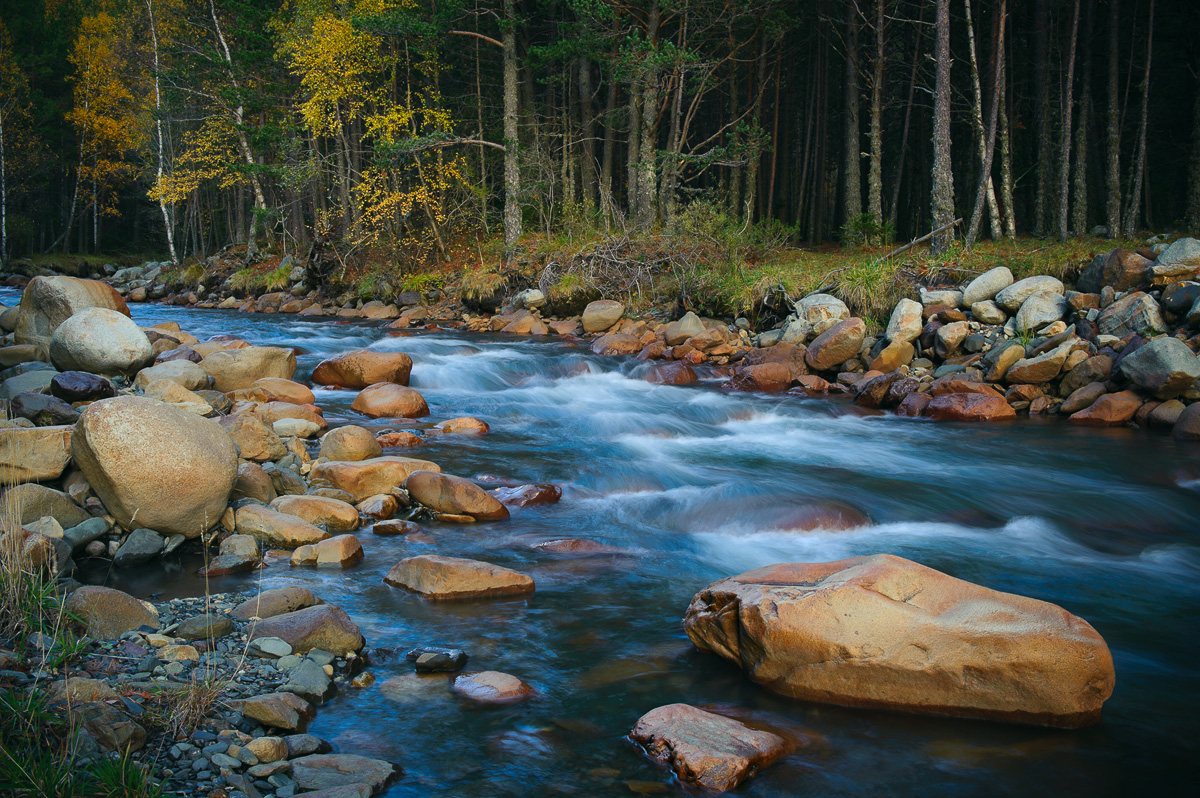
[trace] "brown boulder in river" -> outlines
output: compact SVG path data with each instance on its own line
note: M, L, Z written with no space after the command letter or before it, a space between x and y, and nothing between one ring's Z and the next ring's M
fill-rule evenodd
M509 517L509 511L500 501L469 480L459 477L431 471L414 471L404 482L411 498L435 512L458 515L468 515L479 521L501 520Z
M394 456L382 456L359 461L329 461L317 464L310 473L310 481L324 480L339 490L349 492L357 503L377 494L390 494L393 488L401 486L411 473L419 470L436 472L441 470L439 465L426 460Z
M765 567L713 583L694 597L684 620L685 632L697 646L739 664L751 679L780 694L810 701L1076 728L1099 722L1103 702L1111 695L1115 679L1111 655L1103 639L1087 622L1048 602L987 589L896 556L883 554L824 563L785 563Z
M396 352L377 352L359 348L320 362L312 373L312 381L317 384L336 386L351 389L362 389L374 384L384 382L407 386L412 366L412 360L407 354Z
M429 409L423 396L416 390L389 382L380 382L369 386L361 391L352 404L351 409L372 418L415 418L428 415Z
M432 555L422 555L403 559L390 569L384 580L389 585L402 588L435 600L494 598L524 595L535 591L535 581L525 574L486 562L461 558Z

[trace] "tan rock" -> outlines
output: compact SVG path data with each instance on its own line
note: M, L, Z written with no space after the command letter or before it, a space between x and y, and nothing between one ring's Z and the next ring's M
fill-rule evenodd
M272 763L287 759L287 747L285 742L281 737L267 736L250 739L243 747L256 757L260 763Z
M410 474L404 484L411 498L435 512L460 515L468 515L480 521L501 520L509 516L508 509L495 498L469 480L433 471L419 470Z
M1072 423L1087 426L1120 426L1129 423L1143 403L1143 398L1133 391L1121 391L1100 396L1089 406L1072 414L1068 419Z
M384 583L411 591L433 600L445 600L517 596L532 593L535 588L534 580L525 574L489 563L468 559L430 555L422 555L401 560L385 576Z
M382 456L382 447L370 431L360 426L348 425L331 430L321 439L320 457L336 461L359 461Z
M302 732L307 726L308 721L314 716L315 712L311 704L293 693L287 692L277 692L235 702L233 707L239 710L244 716L269 728L276 728L293 732Z
M236 511L237 533L251 536L269 546L291 548L316 543L329 537L329 533L317 527L300 517L280 511L268 506L250 504L242 507Z
M98 586L85 586L76 589L68 596L63 610L84 624L87 636L97 639L114 639L126 632L145 626L157 629L159 625L157 611L126 593L110 588Z
M338 386L349 389L361 389L379 383L390 383L407 386L412 366L412 360L408 355L397 352L378 352L360 348L323 361L313 370L312 381L317 384Z
M845 361L858 355L866 332L865 323L859 318L853 317L839 322L820 334L808 347L805 355L807 366L818 371L827 371L835 368Z
M1022 359L1013 364L1006 373L1004 379L1010 383L1042 384L1057 378L1068 356L1077 342L1068 342L1035 357Z
M307 588L295 586L266 590L238 605L231 613L233 617L242 620L248 620L255 617L266 618L292 612L321 604L323 602Z
M296 516L311 524L325 527L329 532L346 532L356 530L359 524L358 510L352 505L335 499L310 495L287 495L276 498L270 503L271 507L281 512Z
M322 413L318 407L311 405L300 405L279 401L272 401L256 405L253 409L253 413L269 426L273 426L275 422L287 418L299 419L313 423L320 429L325 429L327 425Z
M16 344L36 345L48 351L53 333L65 321L77 312L89 308L105 308L119 312L126 316L130 315L127 305L118 292L107 283L62 276L39 276L34 278L25 286L17 312L14 332Z
M254 381L251 387L262 390L269 396L271 401L281 401L299 405L315 404L315 396L312 390L306 386L293 380L273 377L265 377Z
M379 520L388 519L394 516L399 511L399 503L394 496L386 494L380 494L369 497L356 505L356 511L371 518Z
M239 413L221 417L218 422L238 447L239 454L242 459L257 462L266 462L279 460L286 455L286 450L278 435L256 415L248 413Z
M434 428L448 434L483 435L490 431L489 425L485 421L470 417L460 417L439 422Z
M255 463L241 463L238 467L237 475L230 499L235 500L243 498L251 498L269 504L277 498L277 494L270 477L262 467Z
M416 390L392 383L375 383L362 390L354 400L351 409L371 418L415 418L428 415L429 409L423 396Z
M341 608L327 603L273 616L256 622L250 634L250 639L265 637L278 637L291 645L294 653L302 655L314 649L321 649L339 655L361 649L365 642L358 627Z
M251 387L256 380L266 377L289 379L293 376L296 366L296 358L293 350L280 347L249 346L233 350L224 349L205 356L199 364L214 381L214 389L225 392Z
M352 494L356 502L378 494L390 494L393 488L402 486L411 473L422 470L440 472L440 466L429 461L395 456L385 456L359 461L330 461L315 465L309 475L310 480L326 480L336 488Z
M48 426L27 428L16 427L0 429L0 484L8 485L57 479L63 472L71 459L73 426Z
M1016 412L1002 397L973 393L951 393L932 398L921 415L939 420L962 421L993 421L1016 417Z
M635 354L641 350L642 346L639 339L633 335L618 333L611 333L598 338L592 345L591 350L595 353L601 355L630 355Z
M768 731L752 729L739 721L685 704L677 703L656 708L640 718L629 735L631 739L641 745L650 757L668 766L683 783L714 792L723 792L734 788L759 770L787 754L793 747L782 738Z
M946 714L1073 728L1096 723L1115 682L1112 660L1104 641L1087 622L1050 603L980 587L893 555L875 555L825 563L788 563L769 566L716 582L695 595L683 624L694 644L741 665L750 678L771 690L803 700L934 714Z
M517 677L499 671L484 671L462 674L454 678L451 689L454 693L476 703L488 705L500 705L516 703L524 700L535 694L533 688Z
M910 363L914 356L915 350L912 343L898 340L888 344L870 364L870 370L885 372L890 372Z
M792 372L785 364L777 362L768 362L739 367L726 386L732 390L762 392L777 392L786 390L792 379Z

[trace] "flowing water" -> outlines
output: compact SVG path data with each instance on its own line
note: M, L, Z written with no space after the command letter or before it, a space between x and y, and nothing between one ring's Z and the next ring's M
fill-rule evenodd
M1137 430L1081 430L1052 419L988 425L939 424L858 413L846 402L724 393L713 382L684 387L654 386L638 378L645 364L597 356L560 342L434 331L394 337L375 325L137 305L133 316L143 325L172 320L202 339L221 333L300 349L298 380L326 356L359 347L410 353L415 363L410 383L427 397L433 421L467 414L485 419L493 431L484 438L445 436L413 452L458 475L515 483L552 482L564 487L560 504L516 510L506 522L465 526L429 525L431 543L359 534L367 557L345 572L272 566L261 574L262 587L302 584L345 608L362 627L374 656L374 687L346 691L321 708L311 729L341 750L390 759L408 771L387 796L622 796L671 781L623 738L640 714L673 701L729 708L793 731L807 745L738 788L744 796L879 795L1109 795L1186 790L1196 756L1197 655L1200 644L1200 446ZM811 705L779 698L750 683L731 665L691 647L679 623L694 592L721 577L777 561L822 561L878 552L898 554L983 585L1054 602L1092 622L1112 649L1118 680L1100 726L1067 731ZM382 577L395 561L422 552L483 559L527 572L537 580L537 592L527 599L453 604L431 603L383 584ZM536 699L504 709L472 709L448 693L446 676L417 678L402 653L419 643L462 647L472 656L467 668L511 672L537 688ZM872 524L850 531L787 532L780 529L801 506L828 500L844 501L869 514ZM142 573L99 575L142 595L188 593L202 589L189 564L164 578L161 565ZM619 554L586 558L555 556L532 547L555 536L589 538L622 550ZM316 391L329 423L396 428L395 421L366 421L349 410L353 391ZM256 580L229 576L211 584L216 591L254 587Z

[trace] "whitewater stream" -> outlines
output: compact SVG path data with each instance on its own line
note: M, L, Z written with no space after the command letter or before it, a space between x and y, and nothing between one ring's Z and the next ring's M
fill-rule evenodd
M431 422L468 414L491 424L486 437L443 436L413 451L452 473L498 484L555 483L564 488L561 503L515 510L505 522L462 526L427 524L431 543L358 533L367 557L344 572L273 565L259 576L213 579L212 591L303 585L346 609L367 637L377 682L365 690L346 690L321 707L310 731L333 742L335 750L394 760L407 771L386 796L617 796L681 790L624 738L640 714L671 701L730 708L792 731L807 745L742 785L735 794L748 796L937 795L1120 795L1189 791L1196 756L1197 658L1200 650L1200 444L1176 442L1160 431L1078 429L1053 418L994 424L947 424L862 414L846 401L725 393L715 381L684 387L654 386L639 378L644 362L602 357L558 341L420 331L407 338L369 324L140 305L132 313L141 325L173 320L201 339L228 333L256 344L295 346L302 382L322 358L355 348L406 352L415 361L410 384L427 398ZM1118 681L1099 726L1069 731L812 705L773 696L713 655L696 652L682 631L681 618L694 593L719 578L778 561L824 561L877 552L895 553L985 586L1054 602L1091 622L1112 649ZM399 559L425 552L482 559L529 573L537 593L521 600L435 604L383 584L383 575ZM459 646L470 654L467 670L500 669L534 685L535 699L502 709L470 709L448 692L446 677L417 678L402 653L419 644ZM161 563L132 573L102 572L98 578L143 596L197 594L196 562L186 561L165 572ZM780 531L802 507L821 501L844 501L870 516L872 524L852 531ZM400 428L393 420L368 421L349 410L355 392L316 389L330 426L354 422L373 429ZM533 545L557 537L591 538L622 552L584 559L542 552Z

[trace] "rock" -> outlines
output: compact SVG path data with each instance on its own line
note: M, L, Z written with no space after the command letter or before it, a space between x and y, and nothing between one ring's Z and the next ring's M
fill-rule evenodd
M425 646L419 646L408 651L405 656L407 660L414 663L415 669L419 672L431 673L444 672L453 672L462 668L469 659L467 653L460 649Z
M1049 292L1039 292L1030 296L1021 306L1016 316L1016 327L1019 332L1036 332L1049 325L1060 320L1069 310L1065 297L1061 293Z
M105 308L129 316L128 307L117 291L107 284L97 281L58 276L52 277L39 276L30 281L23 290L15 328L15 339L17 344L33 344L48 350L54 333L60 325L73 315L88 308Z
M290 495L278 497L270 503L271 507L281 512L296 516L314 525L323 526L330 532L344 532L356 530L359 524L359 512L353 505L330 498L308 495Z
M410 432L404 431L398 431L396 432L388 432L375 436L375 440L382 448L405 447L409 448L425 444L424 439Z
M377 520L389 519L399 511L399 503L392 495L380 494L368 498L355 505L356 511L361 514Z
M561 499L562 493L561 487L551 484L539 484L535 485L526 485L510 488L499 488L490 492L499 502L508 507L523 507L532 505L557 503Z
M119 590L97 586L85 586L76 589L68 596L64 605L64 611L78 619L84 625L87 636L97 639L114 639L127 632L136 630L144 626L157 629L159 625L157 612L146 604Z
M591 333L600 332L608 329L618 322L624 314L625 309L622 303L611 300L598 300L588 304L582 313L582 325L585 333Z
M49 387L56 372L51 368L41 368L23 372L17 375L5 379L0 387L0 399L8 400L23 392L45 392Z
M24 392L16 395L9 402L9 419L23 418L32 422L37 426L64 426L73 425L78 418L79 412L69 404L62 400L45 394Z
M1048 276L1032 276L1016 282L1001 290L994 296L994 300L998 306L1010 313L1016 313L1024 303L1028 299L1035 294L1046 292L1062 295L1064 291L1063 283L1056 278Z
M316 437L323 427L306 419L292 418L282 418L273 422L272 428L275 433L282 437L291 437L308 439Z
M1173 337L1165 336L1152 340L1120 360L1119 372L1136 385L1145 389L1160 399L1174 398L1191 388L1200 377L1200 360L1185 343Z
M16 427L0 429L0 482L9 485L56 479L63 473L71 459L74 428L70 426L47 426L43 427Z
M238 447L239 454L242 459L258 462L266 462L277 461L286 455L287 451L279 437L274 430L252 413L238 413L234 415L220 417L218 422Z
M235 534L221 541L219 548L219 554L226 555L258 556L259 551L259 547L256 539L247 535Z
M884 336L892 343L905 342L909 343L916 340L919 336L923 327L922 306L914 300L905 298L900 300L891 314Z
M67 371L52 375L50 386L50 394L67 402L83 402L112 397L116 395L116 388L109 380L101 376L79 371Z
M232 617L242 620L248 620L257 616L264 619L318 605L322 603L309 588L295 587L277 588L263 591L258 595L239 604L231 613Z
M6 369L19 365L33 365L41 361L48 367L49 355L43 347L30 344L0 346L0 369ZM0 313L0 322L17 310L14 308L10 308Z
M281 401L289 403L302 405L315 403L315 396L311 389L304 385L289 379L267 377L256 380L252 385L250 389L259 389L267 393L273 401Z
M920 288L920 295L921 304L925 307L930 307L942 305L951 308L959 308L962 304L963 296L962 292L956 290L934 289Z
M1078 364L1063 376L1059 390L1059 396L1067 396L1079 388L1091 382L1106 382L1111 376L1113 364L1112 359L1106 355L1098 355L1089 358Z
M207 564L198 570L197 574L201 576L219 576L253 571L261 566L262 562L256 554L221 554L208 560Z
M356 503L378 494L390 494L394 488L402 486L410 474L416 471L429 471L440 472L440 466L429 461L395 456L383 456L360 461L330 461L316 465L310 473L310 480L325 480L334 487L352 494Z
M1135 333L1149 338L1167 329L1157 303L1151 296L1141 292L1133 292L1114 302L1102 311L1097 321L1097 325L1101 334L1122 337Z
M142 528L134 530L120 546L113 558L113 565L118 568L137 566L151 561L158 557L162 551L165 544L163 537L153 530Z
M1052 380L1058 376L1067 358L1072 351L1075 344L1070 342L1061 345L1054 349L1032 358L1024 358L1015 363L1005 374L1005 380L1012 384L1042 384Z
M611 356L622 355L631 355L640 351L642 347L640 339L632 335L617 333L612 333L601 336L594 341L590 349L594 354Z
M146 397L122 396L95 402L85 410L75 428L72 443L73 458L102 503L124 528L138 524L165 535L180 534L192 539L216 525L223 514L237 474L237 452L228 434L215 422Z
M188 360L173 360L143 369L138 373L134 381L136 387L144 389L150 384L158 380L168 380L176 383L190 391L208 388L208 374L197 364Z
M283 738L271 736L255 737L245 744L244 748L252 754L261 763L271 763L287 759L288 753L287 746Z
M319 408L308 405L296 405L284 402L274 401L255 406L252 413L259 417L264 423L271 425L280 420L287 418L300 419L311 423L323 430L327 425Z
M764 392L777 392L786 390L792 380L791 370L784 363L769 362L742 366L738 368L733 377L725 386L733 390Z
M822 333L836 323L849 318L850 314L848 307L839 299L829 294L818 293L808 295L794 304L795 319L787 325L784 335L787 343L803 343L808 337Z
M1068 420L1072 423L1088 426L1120 426L1129 423L1143 403L1143 399L1131 390L1101 395L1096 401L1086 408L1071 415Z
M319 528L300 517L280 511L268 506L251 504L240 507L236 512L237 533L249 535L269 546L276 547L290 548L317 543L329 537L329 533Z
M669 347L684 343L688 339L705 331L704 325L695 313L688 311L679 319L666 325L663 329L663 337L665 342Z
M486 434L491 430L486 422L472 417L459 417L439 422L434 428L445 434L478 435Z
M188 640L214 640L229 634L234 630L233 622L229 618L210 614L202 614L182 621L174 633L177 637Z
M332 385L349 389L362 389L378 383L390 383L407 386L412 367L411 356L397 352L377 352L360 348L323 361L312 371L312 381L317 384Z
M91 702L74 709L71 714L78 725L92 737L103 748L126 755L130 752L138 751L144 746L146 739L145 729L124 712L109 704L98 702Z
M1089 407L1098 399L1107 392L1104 383L1094 382L1086 385L1071 393L1058 409L1061 414L1069 415Z
M921 415L940 420L963 421L993 421L1016 417L1016 413L1003 397L972 393L952 393L934 397L926 407Z
M278 496L273 484L271 478L261 466L255 463L241 463L238 468L233 490L230 498L235 501L242 498L251 498L269 505Z
M26 524L47 516L52 517L66 530L89 521L91 517L88 513L73 502L68 494L37 484L20 484L7 488L0 499L0 525L15 522L19 524ZM0 456L6 451L7 445L4 441L5 431L0 431Z
M153 350L149 339L129 317L117 311L104 308L90 308L79 311L57 327L51 340L49 350L52 363L61 370L81 371L107 375L131 374L153 360Z
M534 692L532 687L517 677L499 671L484 671L460 675L455 678L451 687L452 692L475 703L489 705L504 705L520 702L532 696Z
M320 457L336 461L359 461L382 456L382 448L372 433L361 426L349 425L331 430L321 439Z
M298 788L310 795L317 795L316 791L332 790L360 784L367 785L371 794L378 794L391 781L403 774L401 769L389 762L353 754L314 754L290 760L292 767L291 775ZM349 798L339 794L335 798Z
M427 598L438 600L482 598L494 598L523 595L534 592L535 584L532 578L514 570L475 560L431 555L422 555L401 560L389 571L384 580L387 584L415 592Z
M78 552L86 547L90 543L97 540L107 534L110 528L108 523L104 518L95 517L88 519L77 525L64 529L63 538L72 548L73 552Z
M354 400L351 409L372 418L415 418L428 415L429 409L423 396L415 390L391 382L383 382L374 384L362 390Z
M1200 240L1193 238L1180 238L1173 242L1159 254L1151 269L1155 283L1160 284L1174 280L1193 277L1200 273Z
M1177 440L1200 440L1200 403L1191 403L1179 415L1172 429L1172 435Z
M372 532L376 535L387 537L392 536L405 535L422 532L423 528L418 524L414 522L401 520L388 520L386 521L380 521L372 526Z
M1147 419L1150 426L1170 428L1174 426L1185 409L1185 405L1177 399L1171 399L1160 404L1151 411Z
M819 335L806 350L805 359L808 366L816 371L827 371L833 369L846 360L857 356L866 333L866 326L860 318L849 318L835 324Z
M293 376L296 366L296 357L292 348L248 346L236 349L225 349L211 353L202 359L200 365L209 376L213 378L216 390L226 392L251 387L256 380L266 377L289 379Z
M1092 262L1081 274L1077 282L1078 291L1089 293L1098 293L1106 286L1111 286L1117 291L1129 291L1146 281L1148 270L1152 262L1137 252L1119 248L1109 252L1095 256Z
M355 563L363 558L364 553L360 543L354 535L344 534L327 539L316 544L298 548L293 554L291 561L293 565L334 565L342 567Z
M311 704L293 693L285 692L277 692L242 700L234 705L244 716L261 724L266 727L294 731L302 731L315 713Z
M147 385L144 392L145 396L164 402L182 410L201 416L206 416L212 413L212 407L201 397L197 394L184 388L177 383L167 380L158 380Z
M103 701L119 701L119 695L103 681L87 678L71 677L50 683L46 690L48 696L54 701L69 701L77 703Z
M944 325L936 330L936 349L938 354L943 357L955 355L971 330L967 321L956 321Z
M870 518L864 513L851 505L838 501L823 501L801 506L790 510L774 526L781 531L844 530L861 528L871 525Z
M773 691L802 700L1074 728L1099 722L1102 703L1111 695L1114 682L1112 659L1102 637L1085 621L1052 604L975 585L899 557L883 554L825 563L789 563L772 565L713 583L695 596L683 622L692 643L741 665L751 679Z
M677 703L656 708L641 717L630 733L630 739L642 746L651 758L669 767L682 783L716 793L730 790L755 773L790 752L792 748L784 739L768 731L752 729L739 721L685 704Z
M502 520L509 517L509 511L502 503L469 480L459 477L432 471L419 470L409 474L404 485L411 498L435 512L462 515L468 515L480 521Z
M1002 325L1007 321L1008 317L1007 313L991 300L976 302L971 308L972 314L976 320L984 324L995 325Z
M973 279L963 291L962 305L975 313L975 305L982 302L992 300L1002 290L1012 285L1015 279L1008 267L998 266Z
M322 604L275 615L256 622L250 635L251 640L261 637L278 637L287 642L296 654L302 655L314 649L319 649L340 655L361 649L365 642L358 626L354 624L344 610L334 605ZM264 611L260 605L259 612Z

